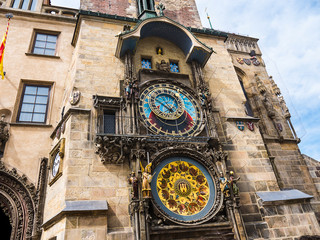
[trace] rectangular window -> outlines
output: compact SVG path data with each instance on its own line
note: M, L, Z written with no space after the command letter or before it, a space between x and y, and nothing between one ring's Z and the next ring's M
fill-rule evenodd
M142 58L141 60L142 68L147 69L152 69L151 58Z
M116 130L116 119L115 112L111 111L104 111L103 119L104 133L106 133L115 134Z
M25 85L24 88L21 100L20 109L17 121L20 122L40 123L44 123L46 122L46 118L49 100L50 86Z
M34 43L33 46L32 53L36 54L43 55L55 56L56 50L57 38L58 38L57 34L35 33Z
M36 6L37 0L14 0L12 4L12 8L16 8L26 10L30 10L34 11Z
M179 65L177 61L170 61L170 71L175 73L179 73L180 72Z

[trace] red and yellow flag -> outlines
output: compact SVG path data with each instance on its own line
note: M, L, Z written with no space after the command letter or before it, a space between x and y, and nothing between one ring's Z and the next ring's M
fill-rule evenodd
M8 18L8 22L6 32L4 36L3 37L0 47L0 74L2 78L3 79L4 79L3 64L4 53L6 41L7 40L7 36L9 27L10 21L11 18Z

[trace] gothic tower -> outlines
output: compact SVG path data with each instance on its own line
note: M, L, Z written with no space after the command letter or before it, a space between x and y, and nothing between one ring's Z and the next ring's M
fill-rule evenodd
M0 219L9 227L7 239L39 239L43 240L82 239L130 239L134 240L165 239L297 239L305 235L320 235L317 215L320 211L316 172L319 164L302 156L298 147L299 140L290 121L291 115L275 82L267 73L257 39L202 27L194 0L127 0L82 0L80 11L52 6L49 1L1 1L1 12L12 11L16 17L11 20L11 30L6 47L5 64L5 81L0 82L0 112L3 116L0 121ZM8 22L1 18L2 26Z

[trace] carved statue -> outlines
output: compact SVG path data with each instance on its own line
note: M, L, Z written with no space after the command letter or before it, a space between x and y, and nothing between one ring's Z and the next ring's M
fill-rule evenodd
M268 96L265 96L264 101L263 99L263 103L267 111L269 117L273 118L275 115L275 111L270 99Z
M281 92L279 88L273 79L273 77L271 76L269 76L269 79L272 85L272 88L275 95L277 96L281 95Z
M264 94L266 92L266 88L263 83L260 79L257 74L255 74L255 78L259 92L262 94Z
M125 95L127 99L131 99L132 93L132 82L128 79L125 80L125 85L124 92L125 90Z
M8 127L8 123L4 121L5 117L5 116L6 115L2 114L0 122L0 146L1 146L5 143L6 143L9 138L9 132L7 128Z
M236 183L240 178L241 177L235 178L234 176L234 172L232 171L230 171L230 175L229 179L230 189L232 189L234 197L235 195L236 197L239 193L239 189Z
M223 172L220 172L220 177L219 179L221 192L223 193L225 197L230 197L229 185L227 180L223 174Z
M123 27L123 31L126 32L131 30L131 25L127 24L126 23Z
M132 95L136 101L137 100L139 99L139 90L138 81L136 80L134 80L132 86Z
M162 61L159 63L157 61L156 66L159 71L171 72L170 71L170 64L164 60L160 60Z
M140 161L140 165L141 167L143 180L142 181L142 194L143 198L151 198L151 186L150 184L152 180L151 170L152 162L149 163L144 169Z
M129 179L128 178L128 182L132 185L132 200L137 200L139 199L138 184L138 179L135 175L135 172L132 172Z

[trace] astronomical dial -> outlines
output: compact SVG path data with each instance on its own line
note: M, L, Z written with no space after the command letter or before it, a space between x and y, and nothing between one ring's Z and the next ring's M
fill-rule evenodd
M60 157L59 152L58 152L55 157L54 162L53 160L52 171L52 176L55 177L59 171L60 163L60 159L61 161Z
M140 97L139 108L140 116L151 132L158 135L188 136L192 136L198 133L201 125L202 117L200 109L195 99L189 92L171 84L154 84L143 91Z
M215 199L215 184L210 174L204 166L198 162L188 157L171 157L161 162L161 163L155 168L151 185L153 198L160 209L164 214L179 222L188 222L197 221L205 217L209 213L213 206Z

